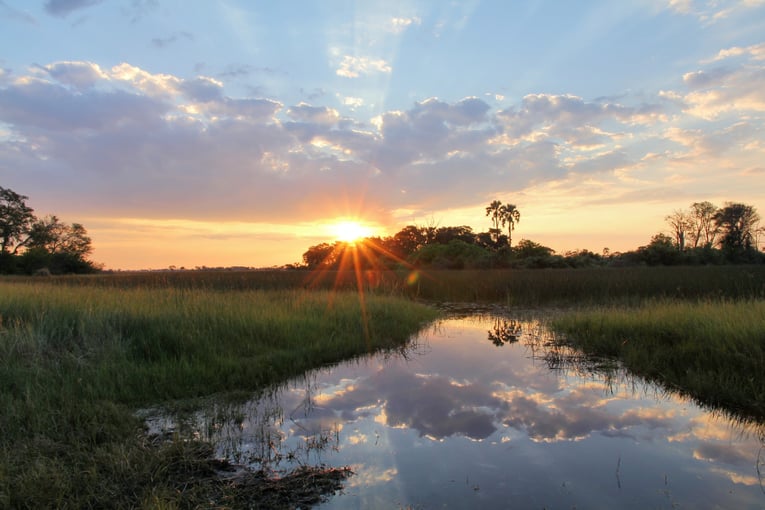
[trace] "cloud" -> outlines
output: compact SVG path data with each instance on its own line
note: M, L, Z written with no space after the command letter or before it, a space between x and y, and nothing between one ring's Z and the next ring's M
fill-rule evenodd
M666 9L682 15L688 15L696 17L705 25L710 25L724 19L740 15L745 15L748 10L760 7L765 4L765 0L668 0L666 3Z
M109 75L111 80L121 82L133 88L138 93L154 97L168 99L177 93L179 84L183 81L175 76L164 74L152 74L138 67L126 63L122 63L112 68Z
M89 62L65 62L58 62L44 66L44 68L53 79L63 84L70 85L81 91L92 87L98 82L102 80L109 79L107 73L103 72L97 64Z
M375 59L367 57L359 57L344 55L336 72L337 75L347 78L357 78L363 75L367 75L377 73L391 73L392 68L388 62L382 59Z
M44 6L45 10L52 16L63 18L67 17L68 15L77 10L84 9L94 6L102 2L104 0L48 0Z
M143 97L121 91L103 92L93 90L85 94L75 93L60 85L37 80L25 82L0 89L0 110L2 114L2 121L13 124L19 132L29 135L43 131L68 133L80 130L110 131L127 124L144 126L156 120L157 116L168 110L168 106L147 97ZM68 80L72 74L64 73Z
M391 18L390 23L391 30L395 33L400 33L404 31L408 28L414 25L420 25L422 21L418 16L414 16L412 17L395 17Z
M223 83L213 78L202 76L189 80L184 80L177 88L183 92L185 96L194 101L203 102L209 102L223 99Z
M353 420L367 415L374 406L384 406L386 423L391 427L407 427L418 431L419 435L439 439L455 435L460 435L478 440L486 438L496 431L495 414L490 410L504 407L502 401L491 395L490 389L478 384L458 384L442 376L418 376L408 371L389 367L359 381L349 390L322 403L327 407L341 414L345 420Z
M131 0L130 4L122 8L123 13L130 18L130 23L135 23L139 21L150 14L151 12L159 7L159 0Z
M507 112L497 114L481 98L471 97L452 102L432 98L417 102L408 110L386 112L370 123L346 117L330 106L301 103L285 108L279 101L263 98L234 98L226 96L222 80L203 76L185 80L172 75L154 74L124 62L107 70L88 62L57 62L44 67L48 81L30 76L0 90L1 115L34 151L14 149L14 159L29 154L28 166L41 170L49 160L68 170L56 172L56 178L74 180L86 174L88 185L77 191L92 197L112 195L108 206L128 211L131 207L152 208L160 217L171 214L199 218L209 213L199 205L209 203L221 218L234 218L246 211L264 219L280 217L287 222L324 203L330 211L338 193L364 197L371 209L435 210L484 200L486 181L500 179L504 186L521 189L533 182L560 178L571 171L592 172L609 171L605 155L587 165L588 155L573 166L562 159L562 143L569 152L607 144L611 133L583 124L618 119L630 122L639 109L587 103L577 98L529 97L515 117L526 123L523 129L509 121ZM277 204L285 199L312 206L290 208L286 213ZM557 133L549 124L563 118ZM98 200L89 199L87 206L99 208ZM228 196L224 203L213 198L222 194Z
M701 64L707 64L742 56L749 56L755 60L765 60L765 43L758 44L745 47L732 47L721 50L712 58L703 60Z
M620 188L613 196L655 197L656 180L624 177L652 171L662 183L672 165L706 163L725 154L763 151L755 144L762 131L756 119L718 124L714 130L694 124L696 111L751 107L763 93L746 83L745 76L756 77L751 62L727 62L723 72L705 69L685 74L686 91L666 91L630 104L630 96L592 100L569 94L528 94L516 104L497 110L478 96L449 101L433 97L415 102L407 109L390 109L369 120L342 103L367 111L357 98L319 91L312 101L286 105L274 97L229 97L225 78L200 75L192 78L151 72L126 62L107 68L86 61L61 61L33 68L27 76L5 73L0 85L0 120L7 131L0 140L0 167L13 168L30 180L49 179L46 190L59 186L67 193L49 193L42 198L81 203L95 214L100 208L134 216L136 207L162 217L273 220L296 221L320 211L331 216L340 196L355 197L382 216L406 209L410 217L482 203L489 193L520 192L532 186L557 182L584 182L593 175ZM732 94L725 102L694 94ZM736 175L759 165L754 159L736 170ZM286 200L297 204L287 210L278 205Z
M34 17L26 12L17 9L9 6L2 0L0 0L0 18L3 18L11 20L16 20L31 24L37 23Z
M287 116L297 121L310 122L310 123L334 125L338 122L339 117L339 113L334 109L326 107L315 107L305 103L301 103L290 108L286 112Z
M746 111L761 112L765 111L765 65L750 65L731 69L716 69L708 71L697 71L684 75L684 82L689 86L690 92L683 97L687 106L686 113L705 119L713 119L730 112L742 112Z
M182 39L193 42L195 39L194 35L188 32L181 31L164 38L154 38L150 41L154 47L162 49Z

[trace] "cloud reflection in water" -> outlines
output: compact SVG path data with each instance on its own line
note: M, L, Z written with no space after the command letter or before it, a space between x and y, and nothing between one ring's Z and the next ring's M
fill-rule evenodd
M765 496L756 467L757 453L763 446L762 427L748 427L701 409L690 402L624 373L616 364L582 359L581 354L551 345L553 337L539 322L488 316L445 320L421 335L407 356L358 360L310 374L263 399L250 402L232 414L246 416L243 427L221 425L212 434L231 450L252 448L263 461L351 465L356 473L344 492L324 505L329 508L410 505L505 508L509 497L520 507L562 506L640 508L672 505L762 508ZM508 342L495 342L502 331L508 331ZM271 442L266 448L256 442L264 439ZM273 451L293 452L278 456Z

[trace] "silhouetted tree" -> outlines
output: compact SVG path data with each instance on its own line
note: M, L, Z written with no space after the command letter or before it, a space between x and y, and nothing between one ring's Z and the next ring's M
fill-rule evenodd
M717 211L717 206L707 201L696 202L691 205L691 210L689 214L691 223L690 234L691 239L694 248L701 246L708 247L714 246L718 230L714 218Z
M390 243L391 252L403 259L415 252L424 245L428 243L428 239L427 230L413 225L408 225L394 235Z
M717 211L714 217L715 223L719 229L722 236L720 243L721 247L729 256L736 257L747 251L751 250L755 243L755 233L758 227L760 217L756 210L753 206L740 203L735 203L727 202L725 206Z
M19 246L28 233L30 226L34 219L33 209L26 205L27 196L20 195L9 189L0 187L0 252L4 255L10 252L10 249L15 247L12 253L16 253Z
M54 214L34 221L31 226L28 237L24 243L27 248L41 248L52 254L61 253L66 253L83 258L92 251L91 240L82 224L76 223L69 225L62 223Z
M493 227L489 231L495 244L501 232L500 225L504 225L502 218L503 213L502 209L503 205L500 201L494 199L486 208L486 216L490 217L492 222Z
M515 228L515 224L520 221L520 213L514 204L506 204L501 206L500 211L500 217L502 226L508 225L508 246L512 247L512 232Z
M306 266L311 269L322 267L329 267L335 264L337 258L336 247L327 243L322 243L310 247L303 255L303 260Z
M467 226L460 226L456 227L440 227L435 230L435 242L442 244L446 244L455 239L462 241L469 244L473 244L475 241L475 235L473 232L471 227Z
M677 265L681 260L682 255L678 250L672 238L662 233L658 233L652 237L650 243L646 246L638 247L637 254L641 262L651 265Z
M673 213L665 217L665 221L668 223L672 230L677 248L681 252L685 250L685 241L689 233L693 232L694 225L690 213L680 210L675 210Z

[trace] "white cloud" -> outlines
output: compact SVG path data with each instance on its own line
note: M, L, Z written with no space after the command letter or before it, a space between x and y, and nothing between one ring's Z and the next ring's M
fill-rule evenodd
M55 62L0 85L0 122L6 132L0 140L0 179L10 172L46 182L39 190L23 191L40 196L56 211L56 200L80 203L95 216L103 209L131 215L137 209L151 210L156 217L247 219L293 221L336 206L339 195L364 196L369 207L381 213L404 209L424 218L431 211L471 206L484 200L489 189L517 193L532 186L599 176L606 183L619 181L625 196L640 196L647 179L621 179L628 172L666 171L660 168L672 161L707 162L726 153L750 152L762 129L754 121L722 124L713 131L686 124L698 121L696 110L733 105L737 108L763 104L756 66L725 67L724 72L704 69L686 75L687 92L665 91L658 93L655 102L602 100L592 101L570 94L530 94L500 112L478 96L454 101L430 98L415 102L409 109L387 110L372 120L355 113L345 117L336 108L314 102L286 106L276 98L228 97L223 80L202 76L186 79L166 74L154 74L126 62L107 70L88 62ZM358 97L335 95L339 104L363 105ZM737 172L759 167L751 157ZM285 211L283 203L297 204Z
M336 75L348 78L357 78L363 75L367 75L375 73L389 73L393 70L388 62L382 59L375 59L367 57L356 57L345 54L336 71Z
M391 30L395 33L400 33L408 28L413 25L421 25L421 19L416 16L413 17L395 17L391 18L390 22Z
M684 101L688 105L686 111L694 116L709 120L717 118L721 115L730 112L765 112L765 66L747 66L734 69L728 69L717 72L709 72L699 71L685 75L684 80L692 90L685 96Z
M332 125L337 123L339 118L339 113L334 109L326 107L318 107L312 106L306 103L301 103L290 108L285 112L292 120L311 122L319 124L327 124Z
M169 97L176 93L182 80L174 76L165 74L152 74L128 63L123 63L116 66L112 67L110 74L112 80L125 82L146 95L157 97Z
M765 60L765 43L759 43L761 44L752 45L745 47L741 47L735 46L721 50L712 58L703 60L701 64L707 64L741 56L746 55L750 56L753 60Z
M350 96L338 96L342 104L349 107L353 110L359 108L365 104L365 100L363 98Z
M682 15L689 15L697 17L703 24L708 25L733 16L741 14L745 14L748 10L760 7L765 4L765 0L669 0L665 2L667 9Z

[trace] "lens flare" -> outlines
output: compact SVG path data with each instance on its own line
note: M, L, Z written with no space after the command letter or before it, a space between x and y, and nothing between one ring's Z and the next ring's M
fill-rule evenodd
M372 229L356 221L347 220L338 222L331 226L330 230L335 237L335 239L346 243L355 243L372 234Z

